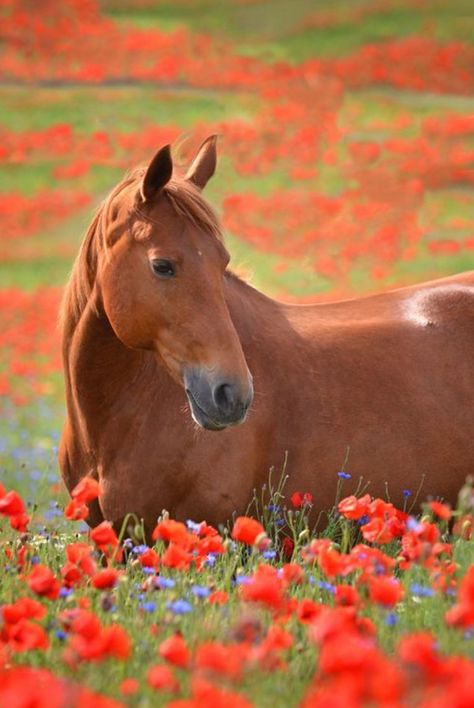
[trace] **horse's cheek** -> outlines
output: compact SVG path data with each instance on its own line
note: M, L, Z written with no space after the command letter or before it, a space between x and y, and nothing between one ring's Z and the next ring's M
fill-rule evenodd
M104 282L102 290L102 297L105 311L114 332L120 341L128 347L135 348L152 349L155 336L154 323L149 322L141 305L146 293L135 292L132 298L124 282L120 280L116 282Z

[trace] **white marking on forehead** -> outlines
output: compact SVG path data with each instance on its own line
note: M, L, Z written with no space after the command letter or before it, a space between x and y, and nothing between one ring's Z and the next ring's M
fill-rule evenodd
M202 252L199 250L197 250L198 255L201 256L202 256Z
M452 284L418 291L408 297L402 304L405 317L416 325L425 327L434 323L436 316L440 314L439 310L435 312L432 311L432 306L443 304L436 301L438 296L445 297L451 295L464 295L474 297L474 287L472 286L457 284Z

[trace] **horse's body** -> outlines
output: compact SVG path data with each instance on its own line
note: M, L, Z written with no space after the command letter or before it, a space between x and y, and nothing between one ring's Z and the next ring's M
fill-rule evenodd
M92 231L82 256L82 268L88 260L91 271L80 310L73 318L71 298L79 300L74 274L66 298L63 329L68 412L60 453L61 470L69 491L86 474L100 479L103 491L97 504L92 506L89 522L94 525L107 518L118 525L129 511L143 519L149 532L163 508L176 519L204 520L215 525L245 511L254 491L267 481L270 467L275 467L277 476L287 456L288 491L311 492L317 509L329 509L334 502L338 472L345 459L352 478L343 489L348 493L356 488L360 476L370 483L369 491L401 505L403 490L417 491L424 477L423 493L453 501L466 476L474 469L474 272L362 299L310 306L289 306L273 301L229 273L221 274L222 299L230 316L222 325L215 311L207 313L205 298L199 301L199 285L191 292L205 343L193 332L192 372L197 372L200 356L213 392L209 404L202 382L188 384L189 343L176 371L173 343L160 337L158 352L141 339L135 347L126 323L128 304L118 304L105 288L128 289L130 273L120 281L119 261L137 241L154 239L154 219L146 237L123 229L110 246L110 263L116 259L113 284L100 260L106 257L93 242L99 238ZM245 424L229 426L242 421L251 394L248 371L252 373L255 395ZM145 299L128 293L139 321ZM236 340L214 342L215 331L223 329ZM191 418L188 401L196 421L214 429L199 428ZM211 362L205 342L214 350ZM204 290L210 287L209 279L200 285ZM226 384L216 370L226 373ZM214 410L220 395L219 415ZM126 201L127 189L118 196Z

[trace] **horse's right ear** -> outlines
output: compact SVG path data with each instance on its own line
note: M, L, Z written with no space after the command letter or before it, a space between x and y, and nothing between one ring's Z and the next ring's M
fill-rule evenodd
M173 164L170 145L166 145L159 150L151 161L144 176L140 189L140 194L144 202L152 201L168 182L171 178L173 169Z

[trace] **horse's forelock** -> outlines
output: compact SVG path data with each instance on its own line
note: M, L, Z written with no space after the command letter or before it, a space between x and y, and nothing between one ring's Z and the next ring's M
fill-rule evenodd
M99 255L107 250L105 235L110 216L112 203L129 187L136 184L137 192L145 171L144 168L137 168L128 174L111 192L99 207L87 231L82 243L63 296L60 314L60 323L63 333L74 330L86 306L92 291L96 277ZM197 227L223 242L223 235L215 212L196 187L180 176L172 178L163 191L169 202L177 214L189 220Z

